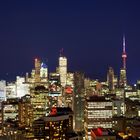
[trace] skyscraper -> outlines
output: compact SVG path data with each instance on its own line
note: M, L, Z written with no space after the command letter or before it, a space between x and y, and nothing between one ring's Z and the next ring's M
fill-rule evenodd
M75 72L74 75L74 117L75 123L74 121L75 127L75 131L83 131L84 129L84 113L85 101L85 97L84 82L84 74L80 72Z
M48 106L49 102L49 101L47 97L48 97L48 89L46 89L46 87L42 85L37 85L39 86L35 86L31 88L30 89L31 100L31 104L33 107L33 120L35 120L45 115L46 113L46 109L49 105Z
M35 82L40 82L40 73L41 63L39 59L35 59Z
M67 71L67 58L63 56L60 55L59 60L59 70L61 85L64 87L66 85Z
M30 95L26 95L24 96L20 99L18 103L19 107L18 115L19 121L19 126L22 127L28 127L32 126L33 116L33 105L31 103L31 96Z
M73 96L74 92L73 94L74 82L74 74L72 73L68 73L67 76L67 83L64 90L63 95L65 99L65 106L67 106L71 108L73 110L74 105L72 104L74 103L73 98Z
M121 87L125 87L127 84L126 69L126 57L127 59L126 49L125 36L123 36L123 49L122 56L123 66L120 71L120 84L119 82L120 86Z
M48 68L46 64L42 62L41 65L40 73L41 81L43 82L47 82L48 78Z
M120 73L120 83L119 81L120 87L125 87L127 84L126 73L126 69L121 68Z
M109 67L108 74L107 75L107 79L109 90L112 91L114 90L114 71L112 67Z
M111 100L107 99L103 96L99 96L93 95L95 96L90 96L86 98L85 105L85 130L86 140L91 140L91 136L90 133L92 128L96 128L100 127L105 128L112 128L112 114L113 116L112 109L112 105L113 105Z
M16 79L16 84L15 82L16 88L16 96L19 98L23 97L24 95L29 94L29 86L26 82L25 84L25 78L23 77L17 76Z
M9 121L9 119L13 121L17 121L19 118L18 119L19 115L18 117L19 109L19 98L10 98L12 99L7 99L7 100L2 102L2 123L5 123L8 119Z

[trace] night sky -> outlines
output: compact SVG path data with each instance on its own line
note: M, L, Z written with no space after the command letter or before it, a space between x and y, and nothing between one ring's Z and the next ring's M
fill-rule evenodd
M34 59L36 57L40 58L44 61L48 60L47 63L50 71L54 71L56 66L58 65L59 50L64 47L64 53L68 60L68 67L69 71L83 71L89 77L94 78L98 78L102 80L106 80L106 74L109 66L113 67L116 74L119 74L119 70L122 65L121 52L122 54L122 37L124 33L126 37L126 49L128 57L127 62L128 79L132 84L138 79L140 79L140 11L140 0L31 0L1 0L0 3L0 79L6 79L10 80L17 75L23 75L27 72L30 72L33 67Z

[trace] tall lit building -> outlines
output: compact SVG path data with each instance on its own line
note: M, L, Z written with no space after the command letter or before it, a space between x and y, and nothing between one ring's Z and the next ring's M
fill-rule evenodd
M125 36L123 36L123 53L122 54L123 66L120 71L120 82L119 83L120 87L125 87L127 85L127 81L126 70L126 60L127 56L126 51Z
M16 98L17 96L16 89L16 85L13 81L12 83L7 83L6 90L6 99L12 98Z
M46 113L46 109L49 105L48 106L49 102L47 97L48 95L48 88L47 90L44 86L38 85L39 86L35 86L30 89L31 101L31 103L33 107L33 120L35 120L45 115Z
M49 107L56 106L62 106L63 103L62 98L62 88L60 82L60 75L57 73L50 73L49 76Z
M47 82L48 80L48 68L46 64L44 63L41 64L40 74L41 82Z
M60 56L59 59L59 70L61 85L64 87L66 85L67 73L67 58L65 57Z
M31 78L29 79L29 83L30 82L34 83L35 81L35 69L32 69L31 74Z
M74 121L75 131L80 132L84 130L84 116L85 100L85 96L84 81L84 74L80 72L75 72L74 75L74 92L73 97L74 95L73 99L74 97L74 108L73 106L74 114Z
M29 86L26 82L25 84L25 79L26 78L17 76L16 79L16 97L19 97L20 98L26 95L27 94L29 94Z
M108 74L107 75L107 79L109 90L112 91L114 90L114 71L112 67L109 67Z
M118 76L116 75L114 75L114 87L117 88L118 86Z
M19 108L19 104L18 106L19 102L19 98L14 98L12 99L7 99L7 101L3 101L2 104L2 123L6 123L4 122L8 120L17 121L19 119L18 116Z
M6 100L6 81L2 80L1 82L0 80L0 102Z
M35 61L35 82L40 82L40 72L41 64L40 60L36 58Z
M105 128L112 128L112 118L113 114L112 109L112 105L113 105L111 100L107 99L103 96L99 96L93 95L95 96L90 96L86 98L85 107L85 126L84 126L85 128L86 140L90 140L91 138L91 129L100 127Z
M19 118L19 100L18 98L14 98L12 99L7 99L7 101L3 101L2 104L2 129L3 127L2 132L2 134L7 135L5 136L12 135L14 134L14 131L16 131L16 133L17 133L16 129L17 130L16 126L18 126Z
M19 117L19 126L22 127L27 127L25 128L32 126L33 118L33 106L31 104L31 96L30 95L26 95L20 99L19 104L19 115L18 113Z
M117 117L124 116L125 112L125 104L123 99L112 99L113 105L113 116Z
M74 74L72 73L68 73L67 76L67 83L64 89L63 94L63 95L65 99L65 106L70 107L73 111L73 102L74 104L73 100L73 96L74 82Z
M73 87L74 87L74 73L69 73L71 72L67 73L67 81L66 85Z
M29 94L29 84L25 82L25 77L23 77L17 76L16 78L16 82L8 83L7 83L6 87L5 91L6 89L6 99L15 98L20 98L27 94Z
M73 111L73 103L74 105L73 98L73 93L74 95L73 91L73 87L69 86L66 86L64 90L63 95L65 99L64 98L65 104L65 106L70 107Z
M120 83L119 81L120 87L125 87L127 83L126 74L126 69L123 69L123 67L120 71Z

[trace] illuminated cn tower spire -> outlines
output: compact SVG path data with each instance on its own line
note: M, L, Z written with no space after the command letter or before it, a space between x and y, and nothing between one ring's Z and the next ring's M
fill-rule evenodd
M126 50L125 37L123 34L123 51L122 55L123 63L123 69L126 69L126 59L127 57Z

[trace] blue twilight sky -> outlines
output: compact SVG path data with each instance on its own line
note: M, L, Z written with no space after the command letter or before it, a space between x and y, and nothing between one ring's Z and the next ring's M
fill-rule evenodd
M128 78L130 82L134 82L138 79L140 79L140 17L140 0L1 0L0 3L0 68L0 79L11 79L18 75L22 75L26 72L30 72L33 67L34 58L38 57L45 61L48 60L48 66L50 71L54 71L58 63L59 51L62 47L68 60L69 71L83 71L88 76L94 78L98 78L102 80L106 79L107 68L112 65L117 75L122 64L121 58L122 46L122 37L124 33L126 37L126 48L128 56L127 63Z

